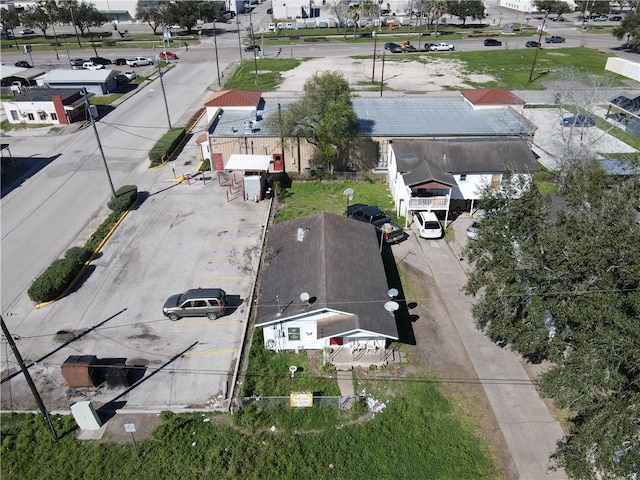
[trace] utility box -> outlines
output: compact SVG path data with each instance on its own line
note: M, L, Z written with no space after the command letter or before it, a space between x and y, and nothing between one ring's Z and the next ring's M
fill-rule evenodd
M96 377L97 371L96 366L98 358L94 355L72 355L67 358L61 367L61 373L68 386L72 388L90 388L96 386Z
M102 423L98 415L90 401L80 401L82 402L77 402L71 405L70 409L75 420L81 430L96 430L101 429Z

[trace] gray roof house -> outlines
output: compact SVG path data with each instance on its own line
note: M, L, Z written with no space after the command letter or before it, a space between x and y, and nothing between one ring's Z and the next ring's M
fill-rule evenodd
M387 345L399 337L394 313L389 306L389 291L376 232L373 226L326 212L321 212L271 226L267 238L257 304L256 327L263 327L265 348L272 350L324 350L325 359L340 368L359 365L386 364L388 354Z
M362 133L358 149L349 151L348 161L354 164L348 166L357 170L372 170L377 167L385 168L389 153L389 140L398 138L507 137L533 137L536 127L512 107L508 106L481 109L475 108L458 94L452 93L451 97L381 98L353 98L353 105ZM279 97L277 93L262 95L261 100L254 98L250 103L245 100L247 94L240 96L233 90L218 98L227 102L212 100L206 103L207 115L210 120L206 139L200 142L203 158L209 158L218 169L223 169L232 154L251 154L270 155L283 162L285 170L301 172L304 168L317 166L313 163L315 148L304 139L288 139L283 146L277 132L271 131L265 120L297 98ZM236 98L237 107L228 103Z
M106 69L96 70L91 70L55 69L37 78L37 85L52 88L69 88L80 89L85 88L88 92L98 96L107 94L115 89L117 85L115 79L119 72L115 70Z

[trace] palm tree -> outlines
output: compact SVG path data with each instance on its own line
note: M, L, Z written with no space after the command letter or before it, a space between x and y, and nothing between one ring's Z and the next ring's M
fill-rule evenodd
M447 7L446 0L434 0L431 9L431 13L435 19L435 35L437 39L438 34L438 30L439 18L447 11Z
M355 5L355 4L349 6L348 15L349 13L349 19L353 22L354 26L354 39L356 39L356 32L360 16L360 11L361 7L360 4Z

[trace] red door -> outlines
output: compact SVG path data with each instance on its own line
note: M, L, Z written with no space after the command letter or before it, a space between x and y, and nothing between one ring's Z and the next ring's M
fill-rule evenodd
M343 345L343 338L341 337L334 337L330 338L330 345Z
M213 162L214 170L216 171L220 171L224 169L223 160L223 158L221 153L214 153L213 156Z
M281 154L273 154L273 171L276 172L282 172L284 169L283 155Z

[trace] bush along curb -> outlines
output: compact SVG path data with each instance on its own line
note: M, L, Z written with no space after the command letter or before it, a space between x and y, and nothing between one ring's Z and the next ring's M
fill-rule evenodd
M83 274L85 270L127 215L136 204L138 199L137 186L127 185L118 189L114 198L109 201L108 205L113 211L97 229L83 247L72 247L66 251L65 258L56 260L39 276L34 280L28 290L28 294L31 300L36 302L35 308L42 308L64 297ZM103 232L105 225L114 223L107 231ZM98 245L94 247L95 241L99 241ZM112 216L116 215L115 224Z

